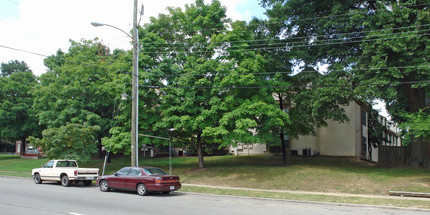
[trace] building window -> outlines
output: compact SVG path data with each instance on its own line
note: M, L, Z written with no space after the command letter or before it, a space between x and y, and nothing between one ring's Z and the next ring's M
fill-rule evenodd
M362 156L366 156L367 154L367 139L366 137L362 137L362 147L361 152Z
M362 119L362 124L363 126L367 126L367 111L366 113L363 109L362 111L362 115L361 113Z

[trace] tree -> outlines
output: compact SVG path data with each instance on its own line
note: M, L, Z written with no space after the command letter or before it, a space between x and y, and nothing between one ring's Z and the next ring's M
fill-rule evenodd
M101 127L97 126L89 126L78 124L69 124L56 128L51 128L45 129L42 133L43 139L39 139L34 137L29 138L30 143L43 149L45 154L51 159L71 159L83 161L85 160L89 160L93 154L97 152L97 147L95 135Z
M212 87L215 77L201 74L213 74L223 69L223 65L215 58L215 47L210 43L212 36L226 31L225 25L229 20L225 15L226 10L217 0L208 5L201 0L197 0L195 4L185 5L185 12L178 8L168 8L169 14L160 14L158 18L151 17L151 22L142 28L140 39L143 43L142 52L145 56L146 66L145 70L149 72L144 74L144 85L167 86L158 91L158 95L151 104L154 111L159 113L161 119L152 126L148 124L145 130L151 129L157 131L159 135L175 135L175 139L191 139L187 143L196 145L199 157L199 167L204 168L204 163L202 149L203 142L209 141L213 139L202 136L204 129L217 123L218 113L212 107L217 101L216 92L203 87ZM169 133L171 129L175 131Z
M329 73L334 73L344 80L348 80L354 91L355 98L370 102L377 97L386 102L390 113L395 116L401 110L413 113L425 107L425 92L428 92L429 83L415 83L421 80L429 80L428 64L429 54L427 46L429 35L424 33L429 22L428 4L424 4L420 1L390 1L386 0L374 1L355 0L347 1L319 1L313 0L309 1L295 0L284 1L280 0L262 0L261 2L267 9L267 13L270 18L270 28L273 33L284 40L287 47L296 54L295 61L302 64L315 66L320 63L329 64ZM412 147L411 165L424 162L427 158L419 155L419 147L415 147L413 142ZM396 121L401 122L402 118L396 117Z
M258 143L274 143L279 138L279 134L291 127L289 115L281 108L273 96L275 87L283 86L273 82L272 68L272 58L268 58L263 55L267 53L255 51L254 48L260 45L255 41L260 41L253 28L242 21L238 21L231 24L232 29L224 34L219 35L214 42L223 44L223 52L219 53L219 58L222 62L226 62L229 69L218 77L219 81L215 82L214 87L219 88L220 100L214 107L222 113L219 121L219 125L215 127L207 127L204 132L204 136L217 136L221 139L224 146L239 143L249 144Z
M114 72L111 72L110 66L112 63L109 49L96 39L92 41L88 40L82 40L79 42L71 41L71 46L66 54L60 50L56 54L45 59L45 64L50 70L40 77L40 84L35 88L34 93L35 97L34 106L41 124L47 126L48 129L60 128L69 124L78 124L84 126L99 126L94 135L99 144L99 156L101 156L101 139L109 134L114 108L118 102L121 93L118 90L118 85L111 80L118 75Z
M2 128L0 131L0 138L9 142L20 140L24 143L26 138L32 135L35 136L39 136L42 129L39 125L37 117L35 112L32 108L33 100L33 96L31 93L37 83L36 77L33 74L28 68L24 62L19 63L18 61L12 61L8 64L2 64L2 74L0 78L0 127ZM25 148L25 144L22 144L21 152L24 152Z
M32 72L24 61L19 62L18 60L13 60L15 61L10 61L7 63L1 63L0 70L1 71L0 76L3 77L9 77L11 74L19 72Z

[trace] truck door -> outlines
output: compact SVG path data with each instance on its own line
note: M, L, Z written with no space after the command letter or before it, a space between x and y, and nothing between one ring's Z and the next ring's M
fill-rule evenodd
M49 161L45 164L43 169L42 169L40 173L41 177L42 180L47 179L49 180L54 178L54 168L53 168L55 163L56 162L52 160L50 161Z

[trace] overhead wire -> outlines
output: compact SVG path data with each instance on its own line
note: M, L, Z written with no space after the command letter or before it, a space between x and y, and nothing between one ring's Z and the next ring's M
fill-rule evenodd
M344 87L371 86L393 86L403 84L411 84L430 83L430 80L425 80L423 81L408 81L402 82L380 83L370 83L358 84L350 85L352 84L336 85L311 85L289 86L225 86L215 87L193 86L155 86L139 85L139 87L157 89L286 89L309 88L323 88L340 87Z
M340 36L357 34L372 33L385 31L392 30L390 31L412 28L429 27L430 25L430 24L426 24L422 25L419 25L407 26L395 28L387 28L375 30L362 31L356 32L341 33L329 34L320 34L312 35L312 38L317 39L321 37L329 37ZM278 39L272 38L268 39L246 40L238 40L226 41L218 42L210 41L211 44L235 43L248 43L246 42L252 43L256 42L273 41L287 41L300 39L307 40L311 37L307 36L303 36L301 37L290 37L282 39ZM160 45L163 47L166 47L174 45L187 45L191 43L189 42L176 42L173 44L164 43L156 42L145 42L145 44L149 44ZM207 44L210 42L192 42L193 45L202 44ZM421 29L419 30L415 30L417 31L430 30L428 29ZM406 32L395 32L398 33L408 33ZM363 37L367 36L366 34L360 37ZM394 34L396 33L392 33L390 34ZM413 31L408 31L411 32ZM350 38L352 37L347 37Z
M220 76L241 75L269 75L286 74L288 75L294 73L291 71L287 71L289 72L271 72L249 73L230 73L232 72L226 73L192 73L170 74L142 74L145 76L147 75L152 76L159 77L180 76ZM403 69L407 69L414 68L419 69L426 68L430 69L430 64L426 65L414 66L407 66L389 67L367 68L350 68L346 70L345 69L333 70L328 71L330 72L343 72L364 71L382 70ZM305 71L300 71L303 72L315 72L315 70L303 70Z
M374 39L368 39L353 41L347 41L328 43L310 43L307 41L310 44L302 45L297 45L289 47L288 48L288 43L282 44L282 46L269 47L257 48L240 48L229 51L239 51L266 50L287 49L309 47L317 46L330 45L335 45L348 44L355 43L368 42L375 41L388 40L404 38L413 37L426 36L430 35L430 34L419 34L417 35L411 35L395 37L380 38ZM151 51L142 51L142 53L147 54L159 54L180 53L216 53L220 51L214 50L210 50L198 51L198 49L204 49L202 48L196 47L197 51L191 50L193 51L157 51L159 52ZM204 48L208 49L208 46Z

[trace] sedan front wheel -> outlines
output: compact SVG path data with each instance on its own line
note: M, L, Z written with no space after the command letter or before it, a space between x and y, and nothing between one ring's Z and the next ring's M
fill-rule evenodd
M108 182L106 180L102 180L101 182L100 180L99 187L100 185L100 189L102 192L106 192L110 190L110 188Z

